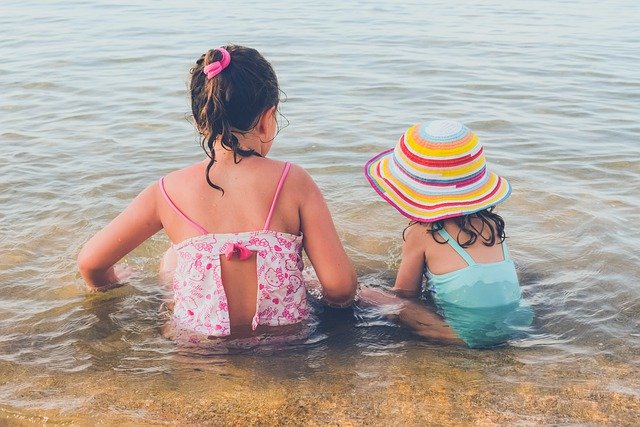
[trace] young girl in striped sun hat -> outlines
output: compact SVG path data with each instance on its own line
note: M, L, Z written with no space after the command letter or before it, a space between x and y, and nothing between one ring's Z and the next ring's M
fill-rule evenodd
M402 258L392 294L368 287L360 294L363 302L378 305L399 304L396 316L422 336L446 343L465 344L471 347L488 347L505 342L530 325L532 318L530 310L521 303L521 293L515 267L510 257L505 240L505 221L492 210L510 195L511 187L505 179L487 170L483 148L475 134L462 124L452 121L434 121L410 127L392 150L386 150L373 158L365 165L365 175L376 192L411 221L403 234ZM423 291L435 306L435 311L418 298ZM427 284L423 290L423 277Z

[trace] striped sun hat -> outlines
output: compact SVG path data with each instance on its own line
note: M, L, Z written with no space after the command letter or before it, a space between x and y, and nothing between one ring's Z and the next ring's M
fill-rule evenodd
M511 194L511 188L508 182L494 173L487 171L483 148L476 135L461 123L443 120L414 125L402 136L394 149L384 151L367 162L365 166L365 174L371 185L383 198L409 219L425 222L431 222L480 211L504 201Z

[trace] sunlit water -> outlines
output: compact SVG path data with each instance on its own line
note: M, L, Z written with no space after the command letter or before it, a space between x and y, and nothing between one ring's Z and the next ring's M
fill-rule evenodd
M329 424L522 423L636 423L640 412L640 227L640 42L640 7L636 1L330 2L101 1L4 1L0 2L0 393L0 423L51 420L68 423L99 419L108 422L160 423L173 422ZM463 121L480 136L494 170L510 179L515 192L499 210L506 219L511 253L517 264L525 298L537 314L531 335L493 350L472 350L434 345L365 309L339 310L316 308L307 336L287 345L277 342L235 354L182 353L159 332L164 320L161 305L168 294L157 280L159 257L169 243L163 235L156 236L125 258L140 272L131 284L104 294L86 294L73 261L81 244L125 207L140 190L169 171L203 158L188 117L187 70L201 52L229 41L256 47L272 62L288 98L281 110L291 124L280 132L271 156L304 165L322 188L362 283L390 286L398 263L404 219L375 195L362 175L362 165L373 155L392 146L405 128L420 120L447 118Z

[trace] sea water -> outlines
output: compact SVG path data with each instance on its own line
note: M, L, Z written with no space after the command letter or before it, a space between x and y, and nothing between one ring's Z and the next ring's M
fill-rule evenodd
M3 0L0 4L0 404L0 419L9 422L105 423L322 424L423 425L427 423L637 423L640 410L640 256L640 122L640 7L636 1L388 1L315 2L195 1ZM168 172L203 158L189 114L187 83L189 67L203 51L229 42L255 47L272 62L287 100L281 106L283 127L269 155L305 166L321 187L361 283L390 287L398 266L402 231L407 222L372 191L361 172L366 159L393 146L406 127L428 119L460 120L476 132L485 147L490 167L511 181L514 193L498 210L506 220L509 246L520 276L524 300L535 312L534 328L525 337L488 351L433 345L368 309L336 310L315 306L307 337L289 345L267 345L241 352L202 354L183 352L161 334L167 290L158 282L157 267L169 240L160 233L124 259L139 272L127 286L102 294L87 294L75 267L75 256L83 243L122 210L139 191Z

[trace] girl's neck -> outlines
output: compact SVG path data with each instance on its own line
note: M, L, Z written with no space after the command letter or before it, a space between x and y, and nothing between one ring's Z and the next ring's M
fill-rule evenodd
M264 144L255 135L249 134L244 135L236 135L238 138L240 148L247 151L252 150L261 156L264 156L263 150ZM234 153L233 151L222 146L219 140L217 140L214 148L216 159L216 161L223 162L234 162ZM240 155L236 156L240 158Z

